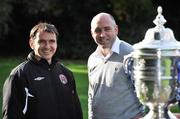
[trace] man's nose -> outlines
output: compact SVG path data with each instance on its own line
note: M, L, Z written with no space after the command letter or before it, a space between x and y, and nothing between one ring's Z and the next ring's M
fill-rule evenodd
M105 35L105 31L103 29L100 34L101 38L102 37Z
M45 43L45 47L49 47L50 45L50 44L47 40Z

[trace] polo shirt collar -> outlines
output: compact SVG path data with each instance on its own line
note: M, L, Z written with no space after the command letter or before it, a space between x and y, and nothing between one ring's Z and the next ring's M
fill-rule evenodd
M117 36L112 46L111 51L116 53L119 54L120 53L119 46L121 42L121 41Z

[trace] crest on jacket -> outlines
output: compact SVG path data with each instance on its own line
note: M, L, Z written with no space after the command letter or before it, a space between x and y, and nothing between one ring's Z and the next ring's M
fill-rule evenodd
M61 74L60 73L59 78L62 84L67 84L68 80L67 82L67 77L63 74Z

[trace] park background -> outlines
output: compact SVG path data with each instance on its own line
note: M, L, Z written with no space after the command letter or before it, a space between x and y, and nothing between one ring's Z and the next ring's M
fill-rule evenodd
M48 22L54 24L57 28L60 34L58 41L58 49L57 54L58 58L74 72L76 80L78 91L82 105L83 109L84 119L87 119L87 94L88 86L87 69L86 65L88 56L95 50L96 45L93 40L90 33L90 23L93 16L100 12L107 12L113 15L119 27L119 32L118 36L123 40L127 41L131 44L134 44L143 40L146 31L150 28L154 27L153 21L157 14L157 7L160 5L163 9L163 15L167 21L164 27L168 27L173 30L176 40L180 40L180 8L177 0L109 0L0 0L0 97L1 95L0 102L1 100L0 107L2 104L2 88L4 81L9 74L12 68L25 59L30 50L28 42L29 38L29 33L32 27L39 22L42 21Z

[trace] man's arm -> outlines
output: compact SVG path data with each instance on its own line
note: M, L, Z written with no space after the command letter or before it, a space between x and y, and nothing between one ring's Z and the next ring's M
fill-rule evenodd
M3 119L23 119L24 117L22 110L23 106L23 98L22 93L23 95L24 90L19 91L21 88L21 83L19 83L16 76L14 75L10 75L6 81L5 81L3 89L3 98L2 113Z

